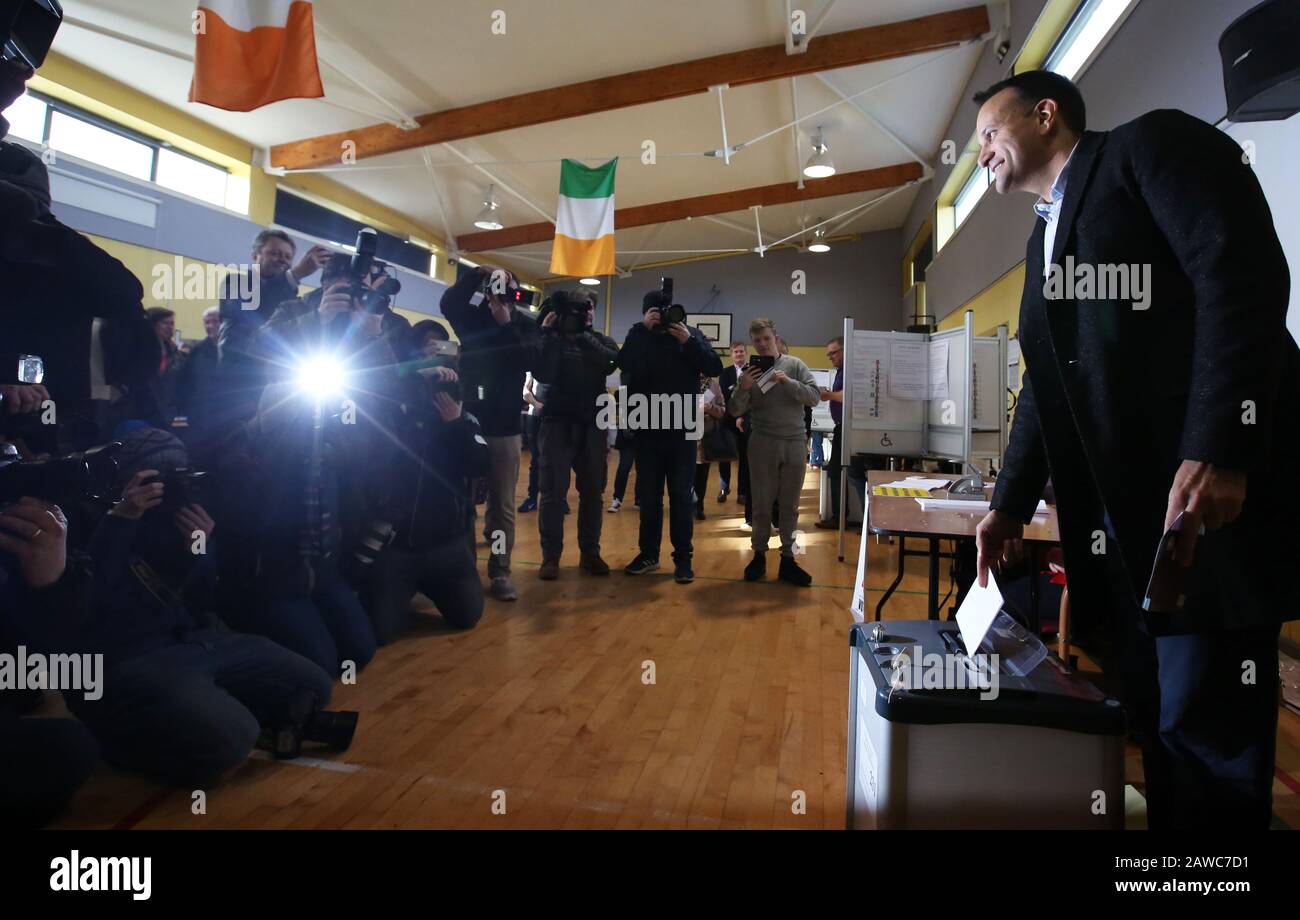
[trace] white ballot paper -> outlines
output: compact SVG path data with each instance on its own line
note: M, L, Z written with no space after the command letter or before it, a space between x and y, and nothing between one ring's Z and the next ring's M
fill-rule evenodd
M977 578L972 584L956 614L956 618L962 639L969 656L974 656L989 629L1002 607L1003 599L991 570L988 574L988 587L980 588Z
M910 342L890 341L890 365L888 379L888 395L895 399L907 399L922 400L927 399L929 379L928 350L926 342Z
M758 378L755 382L760 392L766 394L770 389L776 385L774 378L777 368L774 366Z

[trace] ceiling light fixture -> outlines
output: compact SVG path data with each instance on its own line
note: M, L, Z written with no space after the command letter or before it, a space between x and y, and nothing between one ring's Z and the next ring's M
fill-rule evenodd
M820 125L812 141L813 153L804 167L803 174L809 178L824 178L834 175L836 171L825 143Z
M814 232L814 242L808 246L808 251L819 253L830 251L830 247L826 240L825 230L820 228Z
M599 285L600 283L599 279L594 277L585 277L580 279L580 283L584 285L592 286Z
M494 194L494 185L489 185L484 202L484 207L474 221L474 227L485 230L498 230L503 229L504 225L497 217L495 213L499 207Z

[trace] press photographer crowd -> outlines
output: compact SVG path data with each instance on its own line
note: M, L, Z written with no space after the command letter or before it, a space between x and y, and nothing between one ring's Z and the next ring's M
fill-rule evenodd
M412 324L391 307L401 282L376 255L376 233L365 228L350 253L317 246L300 255L288 233L267 228L252 241L250 266L203 315L204 340L180 345L173 310L144 306L144 288L123 265L51 215L47 170L27 147L0 144L0 284L7 293L0 346L0 654L49 666L11 672L0 697L0 819L30 826L50 822L102 760L178 788L203 788L260 747L278 758L296 758L306 742L346 750L358 725L357 713L328 710L334 680L353 681L381 647L404 634L417 592L427 597L450 628L473 629L484 613L485 593L502 602L518 600L510 564L519 514L537 508L544 581L560 576L571 470L576 480L578 568L594 577L611 574L600 546L609 460L620 453L612 513L619 510L634 461L640 550L623 571L638 576L659 568L666 491L675 582L692 582L693 521L703 513L710 461L739 459L738 490L755 550L744 579L763 578L770 531L781 529L780 579L804 587L812 580L795 561L799 495L807 466L810 407L839 395L818 387L805 363L784 353L771 320L751 322L752 347L735 341L729 369L673 298L671 278L644 297L643 316L620 345L594 329L594 297L558 289L534 313L518 308L519 284L507 271L466 270L438 305L452 328L433 318ZM19 718L44 704L72 661L102 662L96 693L63 693L73 718ZM31 66L19 58L0 65L5 107L21 93ZM515 509L524 428L532 457L529 498ZM601 413L617 370L622 425ZM478 569L480 536L486 556L487 591ZM728 462L718 500L730 493Z

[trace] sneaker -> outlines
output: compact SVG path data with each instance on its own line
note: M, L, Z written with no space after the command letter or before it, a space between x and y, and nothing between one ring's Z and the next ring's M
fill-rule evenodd
M539 569L539 578L543 580L554 580L558 578L559 572L559 559L548 559L543 561Z
M812 581L811 575L801 568L792 557L782 556L778 574L779 579L800 587L808 587Z
M630 575L641 575L658 569L659 565L659 560L648 558L643 554L639 553L624 569L625 574Z
M821 529L831 529L838 530L840 525L838 520L834 519L818 520L814 526Z
M689 561L683 562L676 562L675 566L674 577L677 584L688 584L693 582L694 577L691 565Z
M517 513L529 513L537 510L538 504L536 497L528 496L524 501L517 509Z
M610 566L597 554L582 553L580 557L579 568L593 575L604 576L610 574Z
M717 503L725 503L727 497L729 493L729 489L723 488L719 492L717 498Z
M508 576L496 576L491 579L489 592L492 597L500 601L513 601L517 600L518 596L517 592L512 582Z
M744 571L744 579L747 581L755 581L760 580L766 575L766 562L765 555L759 553L755 553L753 558Z
M694 514L695 520L700 521L705 520L706 516L702 505L696 505Z
M752 523L749 519L742 522L741 529L745 531L752 531Z
M616 498L612 500L610 505L607 510L608 513L617 513L620 509L622 503L620 499Z

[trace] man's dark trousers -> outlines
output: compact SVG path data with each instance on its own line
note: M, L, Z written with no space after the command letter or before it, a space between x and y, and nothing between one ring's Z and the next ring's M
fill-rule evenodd
M694 508L692 498L695 474L697 442L680 438L654 438L641 435L636 440L636 463L640 516L639 548L642 555L651 559L659 559L662 538L664 490L667 483L670 507L670 537L673 548L673 559L677 562L689 562L692 555Z
M591 423L544 417L539 438L541 452L539 530L543 560L559 559L562 553L564 538L564 508L570 481L570 469L574 473L579 494L578 521L578 540L580 552L599 556L603 514L602 499L607 476L607 433Z

